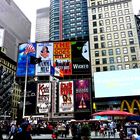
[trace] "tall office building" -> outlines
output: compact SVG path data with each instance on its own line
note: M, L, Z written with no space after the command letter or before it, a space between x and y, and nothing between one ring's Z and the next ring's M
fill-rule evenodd
M49 12L50 8L48 7L46 8L39 9L37 10L36 23L36 39L34 39L38 42L44 41L48 41L49 39Z
M132 91L128 93L128 87L132 87L132 85L136 85L134 68L140 68L140 52L138 36L135 18L133 11L132 4L132 0L88 0L88 13L89 21L90 49L92 76L93 80L92 81L92 85L94 85L95 96L94 100L96 101L98 110L103 110L111 107L118 109L123 108L124 104L128 102L133 104L135 101L138 103L135 99L137 94L137 92ZM121 74L123 75L127 74L128 70L132 75L132 79L122 78ZM105 86L104 92L99 92L99 87L103 90ZM134 82L129 86L124 85L130 82ZM98 83L102 78L102 82ZM129 97L126 98L126 96L131 96L131 98ZM133 109L129 109L130 111L135 110ZM118 73L119 76L115 78ZM119 91L116 94L115 91ZM118 85L121 83L120 87ZM102 77L100 80L100 76ZM102 72L107 71L109 72Z
M64 0L66 1L60 0L51 0L50 3L50 40L69 40L74 39L72 40L79 39L88 39L88 22L87 5L87 0Z
M1 0L0 3L0 47L2 47L1 50L10 58L15 61L17 60L17 47L19 43L26 42L30 39L31 23L27 18L17 6L13 1L14 0Z

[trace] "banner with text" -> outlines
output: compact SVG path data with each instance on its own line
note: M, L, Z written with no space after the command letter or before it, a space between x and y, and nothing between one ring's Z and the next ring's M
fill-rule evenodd
M48 113L50 108L51 98L51 83L38 83L37 94L37 109L38 113Z
M38 64L36 64L36 66L35 75L42 76L46 75L50 75L50 66L53 65L53 43L37 43L36 52L36 56L37 58L41 58L41 61L43 61Z
M88 80L75 80L74 83L74 93L75 97L74 95L75 99L74 97L75 101L75 111L78 112L85 112L90 111L90 93L91 95L90 90L90 80L86 79Z
M66 75L72 75L72 69L71 54L71 42L54 42L54 65L52 66L57 67L62 70L63 74Z
M74 107L73 92L73 81L67 81L65 82L59 82L59 112L68 112L66 113L70 112L73 112L74 111Z

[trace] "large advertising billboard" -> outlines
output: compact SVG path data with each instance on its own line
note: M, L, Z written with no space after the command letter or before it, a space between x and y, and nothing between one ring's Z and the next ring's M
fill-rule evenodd
M74 111L74 107L73 92L73 81L67 81L63 82L59 82L59 112L66 113L64 112L70 113L68 112L72 112Z
M90 90L90 80L88 79L86 80L75 80L74 83L74 93L75 97L74 95L75 103L74 101L75 105L75 111L78 112L85 112L90 111L90 93L91 95Z
M132 69L128 70L114 71L104 72L100 72L94 73L94 79L95 93L95 97L98 98L111 97L128 96L133 96L140 95L140 69Z
M63 74L66 75L72 75L72 69L71 54L71 42L54 42L54 67L56 67L62 70Z
M88 41L86 42L82 41L84 42L80 41L82 42L71 42L72 52L72 73L75 74L89 74L90 72L90 67L89 52L89 45Z
M35 52L30 53L26 54L26 49L28 45L26 42L25 44L23 44L19 45L18 53L17 66L16 76L21 77L25 76L26 68L26 62L28 61L28 66L27 75L30 76L34 76L35 72L35 65L31 64L30 63L30 56L35 56ZM29 45L32 45L33 48L36 49L36 45L35 43L33 43ZM27 58L28 56L28 59Z
M38 83L37 94L37 112L40 113L48 113L50 108L51 98L51 83Z
M53 65L53 43L49 43L50 42L46 43L37 43L36 50L36 56L37 58L41 58L41 61L43 61L38 64L36 64L35 75L41 76L46 75L50 75L50 66Z

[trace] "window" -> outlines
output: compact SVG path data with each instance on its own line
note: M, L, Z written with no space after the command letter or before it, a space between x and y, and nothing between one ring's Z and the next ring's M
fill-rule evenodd
M127 54L128 53L128 49L126 48L127 47L123 48L123 54Z
M125 4L124 2L124 7L127 8L128 6L128 2L126 2Z
M119 37L118 33L114 33L114 39L118 39Z
M112 35L111 34L107 34L107 39L110 40L112 39Z
M125 19L126 17L126 22L130 22L131 21L130 16L126 16Z
M109 55L113 55L113 49L109 49L108 52Z
M100 33L103 33L104 32L104 28L102 26L100 29Z
M104 11L108 11L108 6L104 6Z
M128 64L126 64L125 67L125 69L130 69L130 65Z
M93 27L96 27L97 26L97 22L93 22Z
M124 62L128 62L129 60L128 56L124 56Z
M129 37L133 37L133 32L132 31L128 31L128 35Z
M117 4L117 8L120 9L121 8L121 4Z
M97 29L93 29L93 33L96 34L97 34Z
M96 19L96 15L92 15L92 19L95 20Z
M100 60L99 59L95 59L95 63L96 65L100 64Z
M96 49L100 48L98 47L98 43L95 43L94 46L95 50Z
M95 51L95 57L99 57L99 51Z
M112 13L111 11L111 16L114 17L116 16L116 12L114 10Z
M137 63L133 63L132 66L134 68L138 68L138 64Z
M125 9L125 14L129 14L129 9Z
M107 71L108 70L106 65L105 67L104 65L103 70L103 71Z
M111 5L110 7L112 11L113 10L115 9L115 5Z
M130 46L131 45L135 44L134 43L134 39L133 38L129 39Z
M94 36L94 41L98 41L98 36Z
M108 43L108 47L112 47L112 42L110 40Z
M124 21L123 17L119 17L119 22L121 23L125 22Z
M101 48L105 48L105 42L102 42L101 44Z
M107 4L108 2L108 0L104 0L104 4Z
M110 25L110 20L108 19L106 20L105 21L106 25Z
M106 19L108 16L109 18L109 13L108 12L106 13L105 14Z
M116 53L117 55L121 54L120 48L116 48Z
M127 29L132 29L131 23L130 23L125 24L127 25Z
M134 47L130 47L130 49L131 53L135 53L135 48Z
M119 65L117 66L118 70L122 70L122 65Z
M101 14L98 15L100 20L101 19L103 18L103 15Z
M119 16L123 15L123 14L122 10L119 10L118 13Z
M102 56L106 56L106 50L102 50Z
M92 11L93 14L97 13L96 12L96 8L93 8Z
M96 67L96 72L100 72L100 70L101 72L100 67Z
M106 40L105 39L105 36L104 35L100 35L101 42L102 41Z
M122 62L121 61L121 57L120 56L116 58L118 63Z
M103 64L107 64L107 58L102 58L102 62Z
M109 63L112 64L114 64L114 58L112 57L109 58Z
M101 26L105 25L103 24L103 20L100 20L99 23L100 27Z
M113 24L116 24L117 23L117 19L115 18L113 18L112 21Z
M126 36L125 32L121 32L121 38L125 38Z
M136 55L132 55L132 57L131 55L132 61L136 61L137 60Z
M102 7L98 7L98 12L102 12Z
M118 29L117 25L114 25L113 28L114 31L117 31Z
M124 30L124 24L120 24L120 30Z
M127 42L125 38L123 41L122 39L122 44L123 46L127 45Z
M110 26L107 26L106 28L106 32L110 32L111 30Z
M113 65L111 65L110 68L111 71L115 70L115 66Z
M119 46L119 40L115 40L115 42L114 40L115 46Z

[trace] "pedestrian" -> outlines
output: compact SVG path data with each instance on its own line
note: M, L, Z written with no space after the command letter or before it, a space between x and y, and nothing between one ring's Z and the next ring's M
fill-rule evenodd
M16 127L13 123L11 126L11 128L9 134L10 134L8 140L12 139L11 138L12 136L13 138L16 132Z

